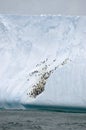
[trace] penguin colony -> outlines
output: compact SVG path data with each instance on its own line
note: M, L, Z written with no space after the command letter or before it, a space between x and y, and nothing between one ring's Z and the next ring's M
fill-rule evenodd
M36 67L43 65L42 69L39 71L40 70L36 70L31 73L30 72L30 76L34 75L32 74L36 74L36 76L39 76L40 80L35 84L32 86L32 90L28 93L26 94L30 96L29 97L35 98L45 90L45 85L47 81L51 74L52 73L60 66L62 65L62 66L67 63L67 62L69 59L70 58L65 59L61 64L54 67L54 69L50 69L49 71L49 67L53 64L46 64L47 60L48 61L48 57L47 59L43 61L39 64L36 65ZM52 63L56 62L56 59L54 59Z

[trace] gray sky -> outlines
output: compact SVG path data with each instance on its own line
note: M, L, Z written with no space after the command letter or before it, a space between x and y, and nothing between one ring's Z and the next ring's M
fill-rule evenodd
M22 14L29 15L50 14L55 14L70 15L86 15L86 0L0 0L0 13L13 14Z

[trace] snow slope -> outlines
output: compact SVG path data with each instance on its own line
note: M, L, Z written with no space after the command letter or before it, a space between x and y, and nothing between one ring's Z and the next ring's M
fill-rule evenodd
M86 91L86 17L84 16L81 17L77 16L49 16L27 16L5 15L0 15L0 108L19 108L24 109L24 104L40 105L63 106L82 107L82 108L86 107L86 97L85 99Z

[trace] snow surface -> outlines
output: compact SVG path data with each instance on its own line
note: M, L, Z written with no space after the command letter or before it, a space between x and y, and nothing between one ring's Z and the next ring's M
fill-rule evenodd
M6 15L0 15L0 108L19 108L23 109L25 107L21 104L45 105L67 106L82 107L86 107L86 16L81 17L77 16L49 16L28 16ZM53 69L54 71L49 77L46 81L46 83L44 86L44 91L35 97L31 97L29 94L32 90L34 85L40 82L41 76L45 73L42 70L46 65L47 67L46 73ZM38 71L40 74L34 74L33 71ZM68 59L67 63L63 64L67 58ZM55 70L54 70L57 65L59 67ZM42 61L46 61L45 63Z

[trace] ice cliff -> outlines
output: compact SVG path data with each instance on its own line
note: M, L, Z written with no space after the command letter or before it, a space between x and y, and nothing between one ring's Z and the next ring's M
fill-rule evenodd
M79 107L86 108L86 97L85 99L86 91L86 17L84 16L81 17L77 16L29 16L7 15L0 15L0 108L19 108L23 109L25 104L39 105L62 106Z

